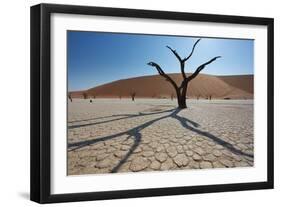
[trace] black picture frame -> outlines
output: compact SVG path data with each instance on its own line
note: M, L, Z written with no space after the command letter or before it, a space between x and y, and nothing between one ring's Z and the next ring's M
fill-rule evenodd
M274 87L273 55L274 49L274 20L271 18L236 16L190 13L130 9L110 8L82 6L63 5L47 4L40 4L31 7L31 61L31 147L30 158L31 162L30 187L30 200L40 203L46 203L113 199L153 196L160 196L186 194L205 193L231 191L253 190L258 189L271 189L274 185L274 149L273 145L274 119L274 104L273 106ZM268 45L267 50L267 91L268 95L267 100L267 115L267 125L268 129L267 134L267 181L263 182L256 182L229 184L177 187L113 191L99 192L91 192L68 194L51 194L50 172L51 168L50 152L51 148L50 138L51 122L51 97L50 82L51 78L50 69L50 34L51 30L50 15L53 13L61 13L91 15L122 17L147 18L155 19L174 20L201 22L213 22L239 24L258 25L262 25L267 26L267 41Z

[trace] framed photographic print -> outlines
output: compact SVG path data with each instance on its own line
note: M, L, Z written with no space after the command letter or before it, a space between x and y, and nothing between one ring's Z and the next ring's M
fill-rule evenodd
M31 200L41 203L61 202L155 196L246 190L273 188L273 19L269 18L233 16L95 7L46 4L42 4L31 7Z

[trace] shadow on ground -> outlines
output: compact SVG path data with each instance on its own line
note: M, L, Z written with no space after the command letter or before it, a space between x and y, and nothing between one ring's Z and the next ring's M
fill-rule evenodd
M24 199L30 200L30 194L27 192L18 192L18 195Z
M117 172L123 164L127 161L130 156L139 145L141 141L142 137L141 131L156 122L167 118L171 118L175 119L186 129L196 133L222 146L233 153L237 155L241 155L246 157L253 158L253 155L244 152L236 148L231 144L216 136L206 131L203 131L197 128L201 125L187 118L180 116L179 113L181 109L176 108L174 109L166 110L155 112L149 113L127 114L122 114L102 117L91 119L82 120L69 122L70 123L76 123L78 122L96 120L106 118L114 118L109 120L96 122L94 123L80 124L68 126L68 129L73 129L87 126L91 126L106 123L127 119L139 117L166 113L171 112L167 115L162 116L146 122L133 128L126 131L107 136L97 138L84 141L81 141L72 143L68 143L68 151L74 151L81 148L101 142L106 141L112 139L118 139L120 136L127 135L127 139L133 139L133 144L127 153L111 171L113 173Z

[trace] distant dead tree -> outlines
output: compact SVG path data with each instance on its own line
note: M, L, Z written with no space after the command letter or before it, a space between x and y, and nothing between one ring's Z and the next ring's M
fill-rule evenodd
M91 100L96 98L96 96L92 94L89 96L86 94L86 98L90 97L88 98L90 98L90 103L94 102L92 101L94 100ZM85 100L85 97L84 98Z
M136 92L133 92L130 94L131 96L133 102L135 100Z
M68 97L72 103L72 93L69 92L68 95Z
M212 95L210 95L209 98L210 101L212 99Z
M185 73L185 64L186 62L192 55L196 46L201 39L198 39L194 44L192 49L190 53L187 57L183 58L181 58L177 52L170 47L166 46L176 57L179 61L183 80L179 87L177 84L170 76L166 74L158 64L154 62L152 62L146 63L150 66L155 67L159 74L165 78L174 88L177 94L178 108L182 109L187 107L186 104L186 98L187 90L189 82L195 78L205 67L206 66L211 63L217 59L221 57L222 56L217 56L197 67L197 68L194 73L189 76Z
M122 95L120 93L119 97L120 101L122 99Z
M88 97L87 93L86 92L82 92L84 93L82 94L84 99L87 99Z

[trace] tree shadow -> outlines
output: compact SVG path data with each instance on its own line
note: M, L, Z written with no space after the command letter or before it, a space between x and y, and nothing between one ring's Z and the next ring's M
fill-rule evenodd
M113 116L122 116L120 115L110 115L108 116L98 117L86 119L80 120L68 121L68 124L72 123L81 122L87 121L91 121L99 119L110 118Z
M253 158L253 155L251 154L246 153L236 148L231 144L223 140L208 132L199 130L199 129L191 127L186 123L191 121L186 118L178 115L178 114L181 110L180 109L176 109L171 115L171 117L178 120L183 127L189 130L205 137L210 139L216 143L226 148L233 153L239 155L247 156L248 157Z
M117 138L124 135L129 135L129 137L127 138L134 137L135 139L135 134L140 133L140 131L149 126L155 122L165 118L171 117L169 113L168 115L162 116L152 120L148 121L143 124L137 126L133 128L126 131L111 135L98 138L90 140L81 141L72 143L68 143L68 148L72 148L68 151L73 151L83 147L86 146L94 144L98 142L105 141L112 139ZM168 110L156 113L152 113L154 114L159 114L161 113L173 111L174 109L170 110ZM142 116L144 115L134 115L134 117L137 117ZM131 116L127 117L124 118L131 118ZM150 116L151 114L151 113L149 114ZM114 121L116 121L115 118Z
M92 125L107 123L111 121L114 121L138 117L150 115L161 114L167 112L173 112L166 115L162 116L146 122L126 131L115 134L97 138L89 140L81 141L73 143L68 143L68 151L74 151L81 148L101 142L105 141L119 138L122 136L127 135L127 139L133 139L133 144L128 151L118 163L111 171L113 173L117 172L120 168L128 159L135 150L136 150L140 143L142 138L141 131L146 128L150 126L154 123L167 118L173 118L179 121L180 124L185 128L200 135L205 137L222 146L235 154L253 158L253 155L244 152L236 148L231 144L223 140L208 132L199 130L198 127L201 126L197 123L187 118L177 115L182 110L177 108L175 109L167 110L159 112L152 113L148 113L130 114L124 115L125 117L99 122L91 124ZM75 125L79 127L89 126L87 125ZM117 116L122 116L121 114ZM115 115L111 116L114 117Z
M170 113L169 115L162 116L146 122L133 128L123 132L111 135L98 138L95 139L82 141L68 144L69 152L72 151L82 148L86 146L95 144L99 142L114 139L124 135L128 135L127 139L132 138L134 142L127 153L111 171L112 173L117 172L123 164L127 161L130 156L139 145L141 141L142 135L141 136L141 131L154 123L163 119L170 117ZM155 113L143 114L134 115L137 116L141 116L154 114L158 114L166 112L174 111L174 109L170 110ZM126 117L129 118L131 117Z
M109 123L114 121L118 121L131 118L146 116L151 115L155 115L167 112L170 112L174 110L175 109L172 109L168 110L156 112L148 113L139 112L139 114L121 114L108 116L104 117L96 118L92 119L92 120L99 119L114 117L120 117L121 115L121 118L118 118L102 121L92 123L80 124L76 125L68 126L68 129L73 129L82 127L98 125L98 124L102 124ZM90 119L86 121L90 121L91 119Z
M111 171L111 173L115 173L118 172L118 171L123 164L127 161L130 156L139 145L141 140L142 135L140 134L142 133L136 132L138 133L134 134L134 142L132 146L131 146L129 150L126 154L119 162Z

